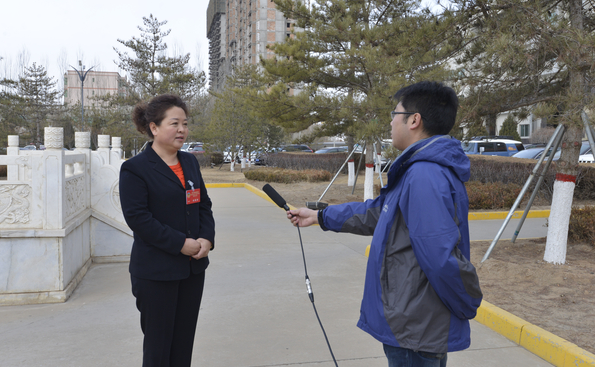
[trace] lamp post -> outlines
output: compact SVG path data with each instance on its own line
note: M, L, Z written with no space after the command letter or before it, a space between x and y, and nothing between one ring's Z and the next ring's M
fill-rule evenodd
M86 66L82 65L82 60L79 60L79 63L80 71L75 68L71 66L77 73L81 82L81 130L83 129L84 125L84 93L83 95L84 89L84 81L88 72L92 70L93 66L86 71L84 70Z

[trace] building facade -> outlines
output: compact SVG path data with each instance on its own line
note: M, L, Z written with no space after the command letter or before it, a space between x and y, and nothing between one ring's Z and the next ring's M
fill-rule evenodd
M115 72L110 72L96 71L90 70L85 77L83 92L84 102L84 106L96 106L102 103L95 97L102 97L109 94L114 95L126 96L127 92L127 81L126 77L121 77L119 73ZM77 71L73 70L69 70L64 75L64 104L74 105L81 102L81 82Z
M292 21L285 18L281 12L276 9L276 4L271 0L210 0L207 12L207 36L209 40L209 88L213 90L221 90L226 78L235 67L253 64L258 64L260 57L267 58L272 58L275 54L267 49L267 45L285 41L291 35Z

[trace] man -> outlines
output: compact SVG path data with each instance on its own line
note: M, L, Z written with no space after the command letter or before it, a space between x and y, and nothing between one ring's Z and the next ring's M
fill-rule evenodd
M399 90L393 98L399 103L391 115L393 146L403 152L393 164L388 174L388 182L376 199L330 206L319 212L304 208L289 211L288 216L294 225L307 226L318 223L323 230L373 236L368 261L364 291L358 326L383 343L389 367L446 366L447 353L468 348L470 344L470 329L468 319L475 317L482 295L474 266L469 261L468 199L464 183L469 178L470 163L457 140L447 135L455 123L458 99L454 90L437 82L421 82Z

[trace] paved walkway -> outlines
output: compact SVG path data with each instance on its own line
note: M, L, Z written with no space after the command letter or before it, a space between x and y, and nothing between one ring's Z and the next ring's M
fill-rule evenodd
M216 249L212 252L195 344L193 366L224 367L273 367L277 366L334 367L307 294L304 282L304 271L297 230L287 220L283 211L267 201L243 188L208 189L213 200L217 226ZM0 367L58 366L89 367L100 366L141 366L142 337L138 315L131 292L127 264L95 264L89 271L69 300L62 304L0 307ZM317 227L301 229L309 273L319 314L340 367L387 367L380 343L356 327L367 259L363 254L370 238L323 232ZM552 366L543 360L479 323L472 321L472 345L468 350L449 354L449 366L513 367L518 366ZM472 221L472 235L492 239L502 221L497 221L496 228L475 229L481 221Z

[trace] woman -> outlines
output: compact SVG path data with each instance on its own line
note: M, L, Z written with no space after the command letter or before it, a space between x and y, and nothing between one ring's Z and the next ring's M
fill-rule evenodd
M215 225L209 198L201 175L198 162L192 154L179 151L188 136L187 115L187 106L177 95L159 95L149 102L137 105L133 113L133 121L140 132L148 135L153 140L142 153L128 160L122 165L120 175L120 199L125 220L134 233L129 269L131 274L132 289L141 318L141 327L144 334L143 351L143 367L166 366L171 367L190 366L195 332L202 295L206 269L209 263L208 255L214 246Z

